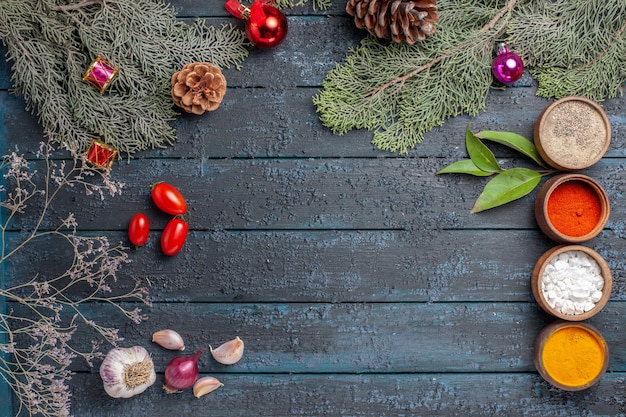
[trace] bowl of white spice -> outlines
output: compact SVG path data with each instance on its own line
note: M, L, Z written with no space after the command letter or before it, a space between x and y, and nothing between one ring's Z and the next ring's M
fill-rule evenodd
M531 281L532 292L536 301L543 310L556 317L570 321L580 321L588 319L602 310L608 301L612 290L612 276L609 266L602 256L591 248L580 245L561 245L548 250L539 258L533 270Z

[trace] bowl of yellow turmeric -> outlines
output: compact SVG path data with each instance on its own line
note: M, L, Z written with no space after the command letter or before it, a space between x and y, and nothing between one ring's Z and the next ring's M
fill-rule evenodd
M602 377L607 370L609 359L609 352L607 343L599 331L592 324L563 321L557 321L546 326L538 335L534 344L534 364L540 375L553 386L566 391L578 391L586 389L596 384Z

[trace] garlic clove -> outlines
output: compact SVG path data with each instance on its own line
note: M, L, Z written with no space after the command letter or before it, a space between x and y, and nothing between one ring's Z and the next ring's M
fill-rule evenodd
M215 349L210 347L210 351L215 360L220 363L226 365L230 365L235 363L239 361L243 355L244 349L244 343L238 336L234 339L226 342Z
M200 378L194 383L193 388L193 393L196 398L199 398L204 395L208 394L213 391L225 385L216 378L208 376L204 377Z
M152 342L159 344L162 347L172 350L178 350L182 351L185 349L184 342L182 338L175 330L166 329L155 332L152 337Z
M104 385L104 388L108 395L114 398L128 398L141 393L154 384L156 377L152 360L148 352L143 347L137 346L127 348L115 348L108 352L100 368L99 372Z

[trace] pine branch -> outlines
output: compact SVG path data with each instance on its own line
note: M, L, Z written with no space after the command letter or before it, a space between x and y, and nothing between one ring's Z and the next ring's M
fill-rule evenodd
M619 0L592 0L584 2L566 2L544 3L537 9L522 9L513 21L509 30L509 39L523 55L528 65L532 66L531 73L539 82L538 96L560 98L570 95L579 95L598 102L622 94L621 86L626 78L626 3ZM538 22L544 32L538 32L539 28L528 28L528 22Z
M439 64L444 59L458 52L459 50L467 47L469 43L474 42L474 39L470 38L451 49L446 51L441 55L429 62L416 68L404 76L398 77L366 94L367 95L374 95L384 90L394 84L404 84L408 79L413 77L425 70L429 69L433 66ZM517 0L510 0L506 6L498 13L484 26L477 33L483 33L493 30L496 25L504 15L509 14L517 2Z
M141 150L171 145L176 137L170 122L177 114L170 95L170 76L189 62L208 61L223 68L233 66L239 68L247 54L245 34L234 26L209 27L201 20L190 26L177 20L174 9L160 0L85 0L68 4L60 0L2 0L0 4L0 36L8 51L8 58L12 63L14 92L24 97L27 109L37 113L47 135L67 148L86 150L91 138L97 138L129 155ZM120 69L119 74L104 95L82 80L85 70L98 55L103 55Z
M97 4L103 4L105 0L86 0L79 3L67 5L57 5L53 7L53 10L58 11L62 11L64 12L76 10L90 5Z
M341 135L352 129L367 129L373 131L372 143L381 149L404 154L422 140L425 133L444 123L446 119L461 114L475 115L482 110L493 79L490 69L496 41L503 40L520 55L529 71L539 82L538 95L558 98L568 95L582 95L598 102L621 93L621 86L626 79L626 3L622 0L520 0L471 2L458 0L439 0L438 5L440 18L435 34L411 48L403 44L384 45L372 38L365 38L359 46L349 51L344 63L337 66L326 75L321 91L313 97L321 122L335 133Z
M516 0L510 0L506 2L458 3L451 1L438 3L441 11L437 31L425 41L414 45L398 44L383 45L373 38L365 38L358 47L351 51L344 64L329 72L324 81L322 90L313 98L323 123L339 135L351 130L363 128L374 131L373 143L381 149L404 154L423 139L424 133L441 124L448 118L462 113L475 114L484 107L485 98L492 81L490 69L495 39L501 36Z

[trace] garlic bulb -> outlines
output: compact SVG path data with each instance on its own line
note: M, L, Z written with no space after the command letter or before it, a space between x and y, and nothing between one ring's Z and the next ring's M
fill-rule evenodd
M244 343L238 336L236 338L225 343L215 349L210 347L210 351L215 360L220 363L226 365L230 365L235 363L239 361L243 355L244 349Z
M141 393L153 384L156 379L156 375L151 357L143 347L137 346L127 348L115 348L108 352L100 368L100 375L103 381L105 390L109 396L116 398L128 398Z
M209 393L225 385L216 378L208 376L204 377L200 378L194 383L193 388L193 393L196 398L200 398L200 397Z
M156 343L163 347L167 349L174 350L178 350L182 351L185 349L184 342L182 338L175 330L165 329L155 332L152 337L152 342Z

